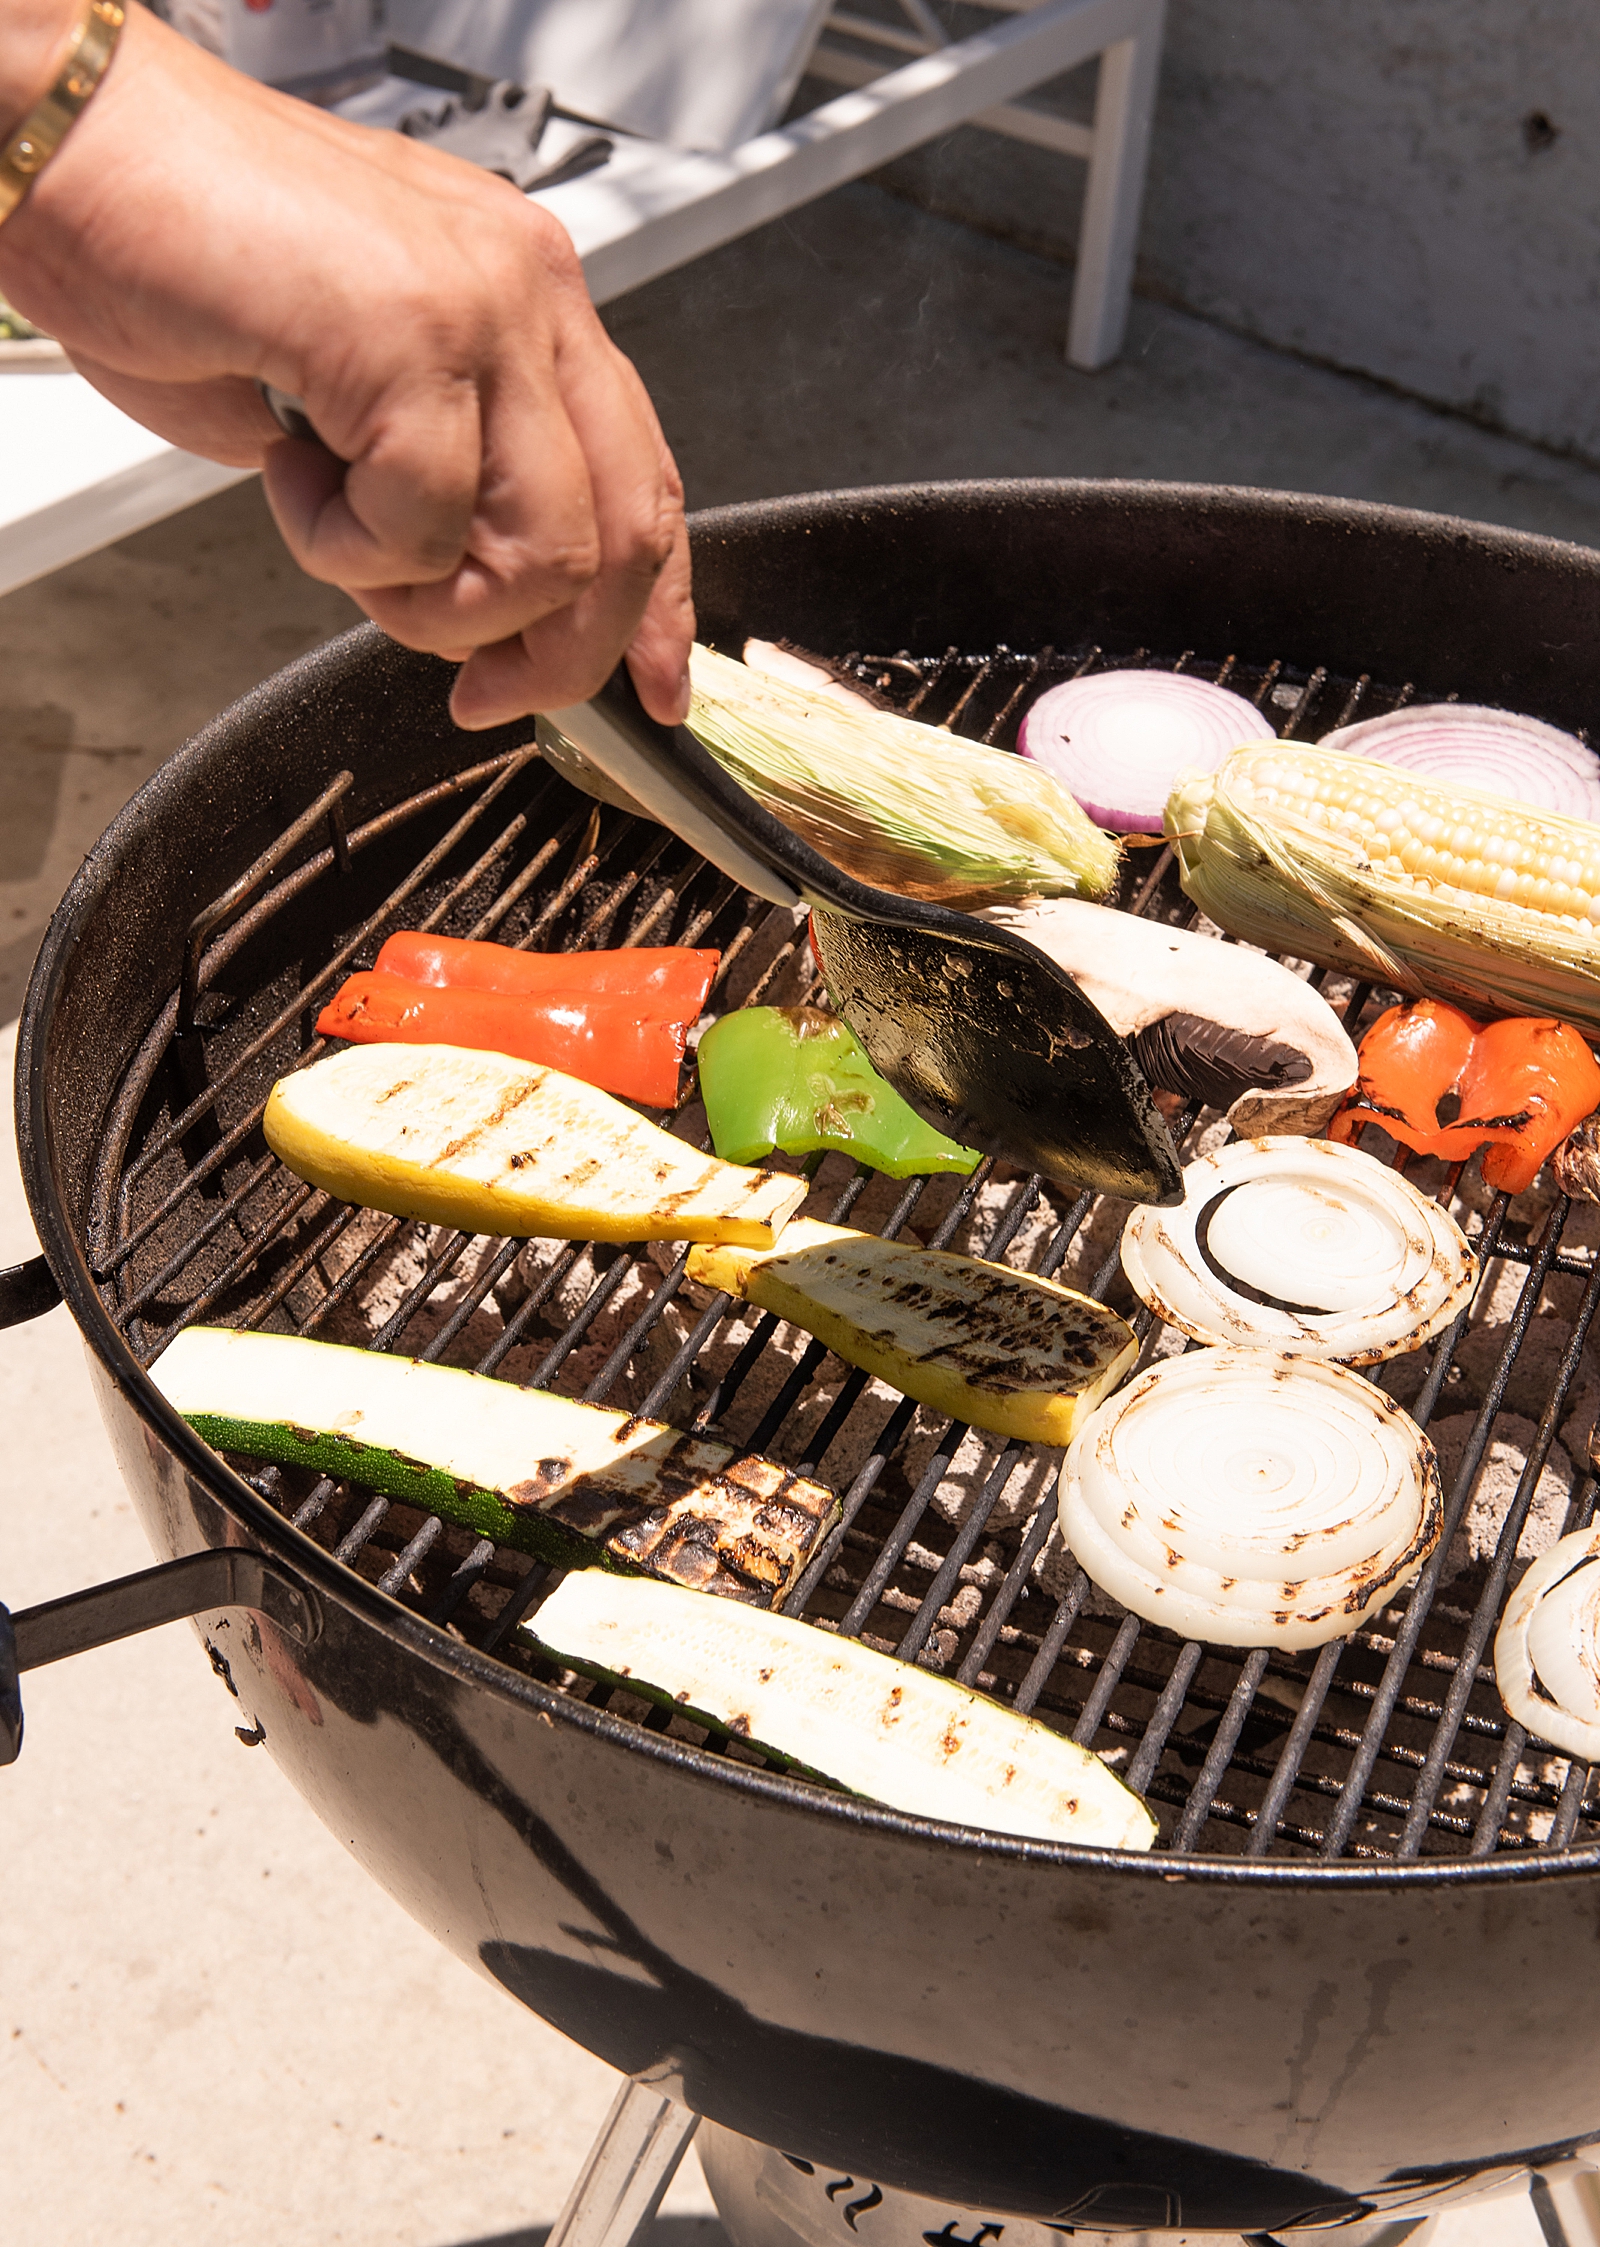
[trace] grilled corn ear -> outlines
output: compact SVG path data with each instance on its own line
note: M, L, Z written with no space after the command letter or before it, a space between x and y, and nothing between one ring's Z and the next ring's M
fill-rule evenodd
M615 1565L752 1604L771 1605L784 1596L838 1509L832 1492L773 1461L645 1419L461 1370L290 1336L196 1327L178 1335L151 1370L166 1399L214 1446L352 1481L562 1566Z
M795 1220L774 1252L702 1247L690 1253L689 1277L757 1304L805 1328L845 1360L943 1413L990 1432L1051 1445L1066 1445L1081 1417L1115 1386L1137 1353L1129 1326L1104 1306L1049 1280L966 1256L911 1246L808 1220Z
M869 884L962 909L1041 896L1108 895L1118 874L1119 845L1090 820L1067 790L1039 765L893 712L874 710L770 676L696 645L692 655L689 729L756 799L842 870Z
M588 1239L622 1243L656 1238L771 1246L808 1189L803 1179L728 1164L688 1146L608 1095L552 1069L495 1054L448 1047L379 1044L346 1049L279 1081L268 1100L262 1126L271 1149L297 1174L345 1201L484 1234Z
M1183 775L1166 806L1166 832L1176 845L1183 888L1206 914L1234 937L1417 994L1448 998L1480 1014L1553 1015L1600 1036L1600 826L1538 810L1477 789L1439 786L1399 769L1337 751L1293 743L1263 743L1234 751L1215 776Z

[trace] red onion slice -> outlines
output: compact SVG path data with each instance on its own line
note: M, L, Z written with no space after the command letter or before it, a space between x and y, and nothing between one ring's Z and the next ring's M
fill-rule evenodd
M1600 761L1577 737L1530 717L1482 706L1444 704L1407 707L1335 730L1319 744L1405 769L1442 783L1478 788L1571 817L1600 823Z
M1274 738L1274 727L1251 702L1215 684L1181 674L1145 670L1102 672L1074 679L1047 691L1025 713L1019 736L1019 753L1040 763L1071 792L1093 821L1116 832L1162 833L1162 813L1177 773L1185 769L1215 772L1231 750L1247 741Z

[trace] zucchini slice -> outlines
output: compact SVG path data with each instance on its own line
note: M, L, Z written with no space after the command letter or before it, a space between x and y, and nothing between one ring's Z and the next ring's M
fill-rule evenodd
M693 1589L762 1605L781 1600L839 1510L831 1490L765 1458L652 1421L457 1369L291 1336L192 1326L174 1339L150 1371L167 1399L214 1448L298 1466L373 1488L520 1550L566 1565L635 1568Z
M523 1627L555 1661L682 1710L687 1717L736 1733L792 1764L826 1774L845 1788L900 1810L1001 1833L1101 1847L1147 1850L1157 1829L1143 1803L1091 1752L1037 1722L937 1675L792 1618L697 1599L661 1584L625 1580L589 1570L568 1575Z
M773 1251L726 1247L697 1248L689 1257L688 1275L705 1285L736 1294L805 1328L841 1357L921 1402L986 1431L1050 1445L1067 1445L1080 1421L1116 1384L1135 1360L1137 1343L1127 1323L1102 1305L1055 1282L975 1258L890 1241L846 1228L795 1219Z
M342 1200L483 1234L572 1238L628 1243L657 1238L770 1246L808 1190L804 1179L730 1164L685 1144L601 1091L560 1072L500 1054L449 1047L378 1044L346 1048L278 1081L267 1103L262 1125L270 1147L291 1170Z

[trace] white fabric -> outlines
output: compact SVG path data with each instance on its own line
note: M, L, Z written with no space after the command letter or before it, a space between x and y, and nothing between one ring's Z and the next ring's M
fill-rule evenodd
M387 0L384 21L389 39L489 76L552 87L561 105L638 135L680 147L727 151L770 125L785 106L827 12L828 0L578 0Z

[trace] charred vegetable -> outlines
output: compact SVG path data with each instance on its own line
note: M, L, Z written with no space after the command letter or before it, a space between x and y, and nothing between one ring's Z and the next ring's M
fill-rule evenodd
M693 1598L665 1587L587 1571L567 1577L523 1628L557 1661L729 1732L892 1809L996 1832L1102 1848L1149 1849L1157 1828L1143 1804L1093 1753L1037 1722L939 1676L803 1622Z
M262 1125L270 1147L297 1174L346 1201L483 1233L632 1242L657 1238L771 1245L807 1191L803 1180L732 1166L697 1151L588 1085L536 1064L451 1047L378 1045L352 1047L278 1081L268 1101Z
M690 662L694 696L688 727L753 797L841 869L872 886L961 908L1044 895L1106 895L1117 877L1118 848L1048 774L1010 755L896 714L849 707L848 701L754 672L745 665L697 647Z
M316 1021L319 1034L360 1043L446 1044L500 1053L554 1067L613 1093L656 1107L675 1105L688 1032L700 1017L720 955L715 951L664 948L572 953L528 953L497 945L401 931L384 945L371 972L349 977Z
M1449 1213L1389 1169L1351 1148L1293 1137L1235 1143L1185 1167L1185 1202L1179 1210L1135 1209L1121 1240L1123 1268L1137 1295L1162 1319L1202 1342L1250 1345L1364 1366L1420 1347L1452 1321L1471 1297L1478 1270L1470 1246Z
M1259 1349L1196 1351L1152 1367L1092 1415L1072 1444L1061 1474L1060 1520L1064 1539L1090 1579L1133 1612L1186 1638L1232 1646L1312 1647L1353 1631L1417 1574L1439 1538L1443 1510L1432 1446L1407 1415L1369 1382L1340 1366Z
M794 1220L774 1253L702 1248L690 1254L689 1275L703 1284L737 1294L807 1329L842 1358L951 1417L995 1433L1051 1444L1067 1443L1082 1414L1106 1394L1132 1363L1137 1346L1127 1325L1107 1308L1052 1281L980 1260L804 1220Z
M1507 1712L1533 1735L1588 1763L1600 1761L1600 1565L1600 1528L1569 1533L1533 1562L1508 1602L1494 1642L1495 1680Z
M1486 1146L1481 1170L1486 1185L1509 1194L1523 1193L1572 1127L1600 1105L1600 1067L1579 1033L1554 1020L1513 1017L1484 1026L1442 1001L1419 1001L1382 1014L1361 1042L1359 1082L1329 1135L1340 1142L1354 1141L1367 1123L1375 1123L1409 1149L1459 1163Z
M1027 938L1072 974L1115 1031L1128 1040L1149 1083L1225 1111L1241 1138L1276 1133L1313 1134L1323 1130L1357 1076L1356 1050L1329 1004L1288 968L1240 946L1078 900L1058 900L1023 908L995 908L983 915Z
M835 1149L893 1177L945 1172L969 1174L981 1157L926 1124L874 1069L846 1022L818 1008L751 1007L723 1017L702 1035L698 1049L699 1085L716 1151L724 1160L749 1164L778 1150L794 1156Z
M1463 786L1446 786L1335 750L1275 742L1234 752L1217 774L1180 780L1167 806L1166 831L1176 844L1184 889L1218 925L1251 943L1361 975L1409 993L1442 997L1484 1014L1551 1015L1600 1036L1600 828Z
M176 1336L151 1371L168 1402L213 1446L356 1482L517 1549L571 1567L603 1560L737 1600L770 1605L783 1597L838 1509L831 1491L772 1461L647 1420L464 1371L290 1336L195 1327Z

